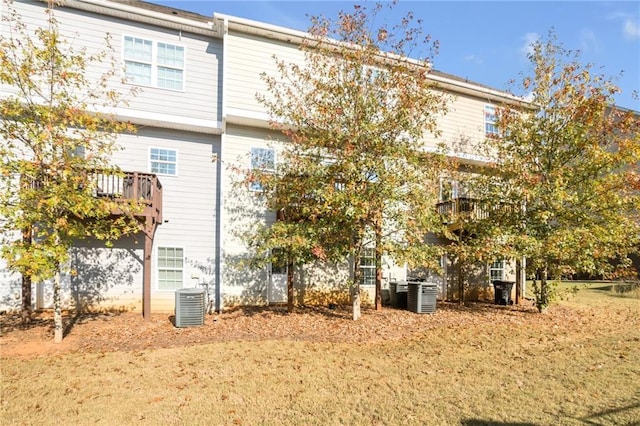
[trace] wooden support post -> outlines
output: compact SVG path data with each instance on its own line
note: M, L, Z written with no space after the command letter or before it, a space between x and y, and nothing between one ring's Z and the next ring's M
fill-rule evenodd
M151 294L151 260L152 246L155 227L153 220L150 216L147 216L145 220L144 232L145 236L143 259L143 317L146 321L151 319L151 308L150 304Z
M515 304L518 305L521 303L522 285L522 272L521 274L522 265L521 261L518 259L516 259L516 285Z

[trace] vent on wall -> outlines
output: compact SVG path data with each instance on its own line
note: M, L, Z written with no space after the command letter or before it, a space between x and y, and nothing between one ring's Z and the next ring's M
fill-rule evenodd
M205 304L205 294L204 289L189 288L185 289L180 289L175 291L175 327L190 327L201 326L204 324Z

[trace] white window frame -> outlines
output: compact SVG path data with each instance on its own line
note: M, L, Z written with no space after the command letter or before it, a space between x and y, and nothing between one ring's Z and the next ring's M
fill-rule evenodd
M490 136L497 135L498 131L496 125L496 109L495 105L489 104L485 104L483 109L484 115L484 132L486 137Z
M498 260L488 265L490 266L489 267L489 278L491 283L495 280L501 280L501 281L505 279L505 261L503 260ZM499 275L499 277L494 277L494 273L500 274Z
M276 158L276 153L275 149L267 147L261 147L255 146L250 148L250 152L249 165L250 170L259 170L267 172L275 172L277 159ZM273 159L273 167L262 167L254 166L253 162L254 158L254 151L258 151L256 150L268 151L272 153ZM249 188L251 191L258 192L262 192L262 188L259 183L255 182L251 182Z
M165 90L184 92L186 85L186 60L187 54L186 47L178 43L173 43L155 40L148 38L124 34L122 38L122 54L123 76L127 79L126 66L126 62L149 65L151 70L150 80L150 84L138 83L133 81L125 80L129 84L148 87L152 87ZM127 38L131 38L135 40L140 40L151 43L151 60L147 61L135 58L127 58L126 55L125 43ZM160 63L158 57L158 44L161 44L182 49L182 67L179 67ZM167 87L163 87L158 84L159 80L159 69L163 69L178 70L182 72L182 83L180 88Z
M168 292L177 290L185 287L185 275L186 253L186 249L182 246L178 246L164 245L156 248L156 265L155 269L156 275L156 289L159 291L164 291ZM165 249L182 250L182 264L181 268L171 267L160 267L160 249ZM172 271L180 271L182 275L182 283L181 287L177 288L161 288L161 281L160 274L161 270Z
M149 172L157 175L164 176L171 176L178 177L178 162L179 154L177 149L154 146L148 148L148 168ZM173 162L166 160L152 160L152 150L157 150L170 151L174 152L175 156L175 161ZM175 164L175 173L165 173L153 171L153 163L168 164Z
M360 286L375 286L376 274L375 248L364 248L360 254L360 258L358 260L359 264L358 266L361 272L360 277ZM367 259L371 260L364 265L363 266L363 261Z
M459 198L459 185L457 180L449 178L440 178L440 187L439 196L440 202L445 202L452 201ZM450 191L450 195L449 193L446 197L445 190L447 186Z

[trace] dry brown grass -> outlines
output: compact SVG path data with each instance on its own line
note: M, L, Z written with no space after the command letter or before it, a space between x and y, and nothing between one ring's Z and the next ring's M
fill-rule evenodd
M47 329L2 328L1 424L125 424L228 425L439 424L509 424L628 425L640 423L640 301L632 297L620 297L602 285L597 285L554 307L545 316L534 313L533 308L499 307L480 304L467 307L439 305L436 315L419 315L400 311L366 312L360 326L348 320L348 311L302 310L291 316L266 311L223 314L217 322L199 329L179 330L152 324L138 335L134 329L123 329L122 333L131 335L131 344L107 326L118 316L76 325L67 339L67 349L45 350L39 355L12 351L34 333L42 345ZM132 344L146 334L164 339L164 345ZM108 337L118 345L118 350L109 350ZM86 344L72 340L82 335ZM171 335L180 345L171 347Z

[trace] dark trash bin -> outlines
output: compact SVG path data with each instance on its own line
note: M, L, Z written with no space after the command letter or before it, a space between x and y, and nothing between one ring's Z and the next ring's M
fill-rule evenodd
M389 286L390 300L391 306L395 308L402 309L407 309L407 294L408 288L406 282L390 282Z
M512 288L515 283L516 282L498 280L494 280L492 283L494 287L494 300L495 304L502 305L513 305L513 301L511 298L511 294Z
M409 281L408 286L407 300L408 310L415 313L434 313L436 310L438 288L437 284L428 284L423 282Z

